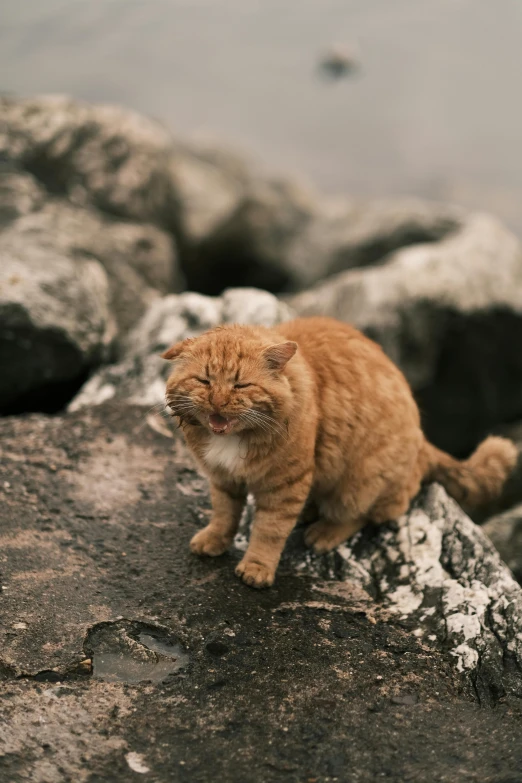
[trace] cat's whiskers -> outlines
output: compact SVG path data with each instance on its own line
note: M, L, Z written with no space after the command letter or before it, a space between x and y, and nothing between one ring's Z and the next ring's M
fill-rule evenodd
M166 403L164 402L159 402L154 405L150 407L146 412L145 410L144 416L148 416L151 412L159 412L160 414L164 413L167 407Z
M275 435L288 439L288 434L277 420L268 414L254 409L251 409L245 412L245 421L258 427L268 434Z
M144 412L143 417L144 421L143 424L144 426L148 418L151 414L155 416L159 415L163 418L167 419L171 418L171 414L172 415L168 409L168 407L164 402L160 402L150 407L148 410Z
M256 420L256 419L249 415L249 412L239 415L240 420L249 425L253 425L259 428L266 433L271 435L272 431L265 422Z
M170 411L170 415L180 419L186 416L190 416L196 414L198 411L198 407L188 395L177 394L172 396L167 396L167 404Z

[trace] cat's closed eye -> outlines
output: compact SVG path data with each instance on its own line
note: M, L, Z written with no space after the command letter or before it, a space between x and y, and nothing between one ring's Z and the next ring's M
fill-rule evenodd
M253 385L250 383L236 383L235 385L234 383L234 388L239 389L247 388L248 387Z
M204 385L210 385L210 381L208 379L204 379L199 377L195 377L195 380Z

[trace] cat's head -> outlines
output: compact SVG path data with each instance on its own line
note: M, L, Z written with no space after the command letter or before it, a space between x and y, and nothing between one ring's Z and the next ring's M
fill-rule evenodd
M174 362L172 373L167 383L166 400L173 414L186 421L200 424L210 432L224 436L248 430L275 434L288 416L294 397L284 369L297 350L297 343L290 341L274 342L267 333L252 327L234 325L216 328L196 338L190 338L174 345L163 354L163 358Z

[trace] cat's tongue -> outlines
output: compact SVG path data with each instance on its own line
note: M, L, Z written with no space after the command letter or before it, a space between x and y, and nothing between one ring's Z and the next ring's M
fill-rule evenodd
M224 433L227 429L230 423L229 419L219 414L211 414L209 417L209 423L212 430L217 433Z

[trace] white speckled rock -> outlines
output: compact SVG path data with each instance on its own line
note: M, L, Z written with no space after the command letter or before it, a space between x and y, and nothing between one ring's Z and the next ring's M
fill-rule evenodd
M522 697L522 682L518 673L522 668L522 590L481 528L475 525L439 485L434 484L422 491L408 512L395 523L366 528L347 543L328 555L319 556L303 550L301 530L297 530L290 544L282 566L328 580L338 580L352 591L358 589L370 604L406 623L413 633L428 645L444 649L454 658L457 669L470 678L480 698L493 700L507 690ZM236 541L237 548L244 549L246 532L251 514L251 508L246 515Z
M70 410L76 410L82 407L100 404L113 397L123 402L153 406L164 402L165 384L171 365L160 358L160 354L173 343L211 328L223 323L239 323L271 326L291 318L293 314L289 307L267 292L254 289L228 289L221 297L213 298L190 292L179 295L170 295L154 302L141 320L126 340L121 361L115 365L100 369L84 386L70 404Z

